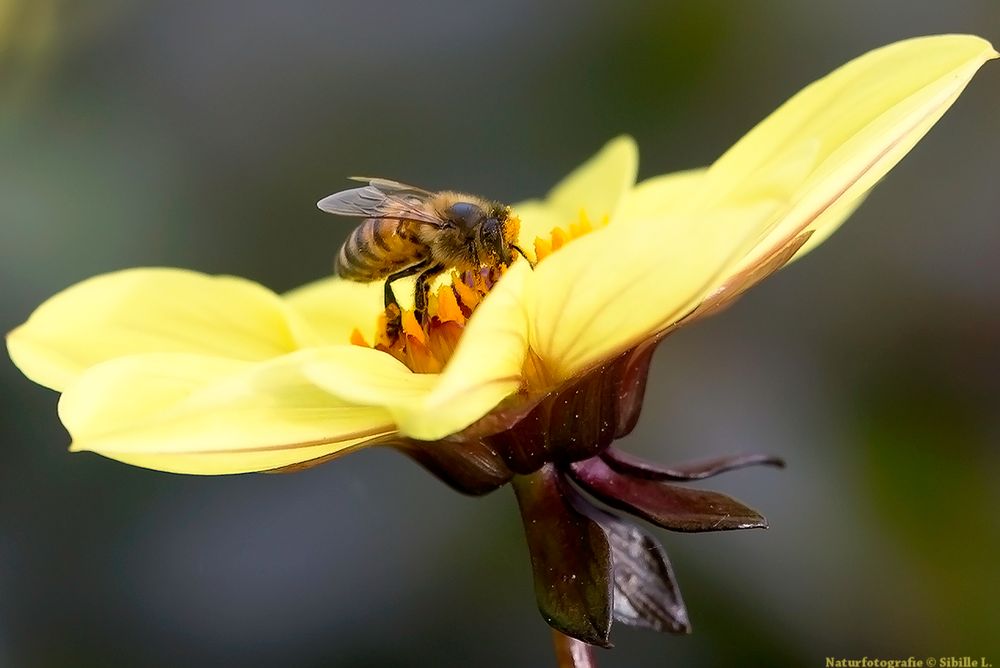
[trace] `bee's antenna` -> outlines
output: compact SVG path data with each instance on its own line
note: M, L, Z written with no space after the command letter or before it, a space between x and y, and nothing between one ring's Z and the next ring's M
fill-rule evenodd
M528 263L531 269L535 269L535 265L522 249L518 246L514 244L510 244L510 247L522 256Z

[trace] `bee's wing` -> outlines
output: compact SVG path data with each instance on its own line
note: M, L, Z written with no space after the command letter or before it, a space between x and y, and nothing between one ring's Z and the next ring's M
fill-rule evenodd
M429 199L434 193L416 186L407 184L393 180L376 177L356 176L351 176L349 180L367 183L371 186L378 189L387 194L398 195L411 195Z
M367 186L345 190L325 197L316 204L321 210L338 215L367 218L389 218L413 220L439 226L445 223L425 205L435 194L425 190L387 179L360 177L352 177L352 180L368 181Z

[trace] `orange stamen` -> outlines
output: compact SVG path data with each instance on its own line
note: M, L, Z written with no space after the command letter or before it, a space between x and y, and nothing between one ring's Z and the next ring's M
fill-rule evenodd
M439 373L443 367L442 361L428 348L422 342L411 336L404 336L405 342L403 350L401 352L404 357L402 360L411 370L417 373Z
M534 244L536 263L541 261L571 241L583 236L598 228L607 225L608 221L606 215L601 221L600 225L596 226L587 215L585 211L581 211L578 220L570 222L567 228L556 227L551 230L548 238L536 237Z
M352 332L350 339L350 342L352 345L364 347L371 347L367 342L364 337L364 336L358 328L355 328Z
M408 336L416 340L425 345L427 341L426 340L425 332L417 320L413 311L408 310L403 313L402 318L403 332Z
M540 260L551 254L553 250L551 241L537 236L534 242L535 254L537 260Z
M452 285L457 296L463 305L465 305L470 312L478 305L482 297L478 292L461 280L455 280Z
M458 302L453 289L448 286L444 286L449 289L440 289L437 296L436 310L438 319L442 322L454 322L460 325L465 325L466 319Z
M551 230L551 245L553 252L564 246L570 239L566 231L558 227Z

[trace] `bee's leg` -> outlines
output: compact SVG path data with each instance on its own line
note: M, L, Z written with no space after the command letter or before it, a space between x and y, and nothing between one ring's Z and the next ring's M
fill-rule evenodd
M425 260L388 276L385 281L384 288L384 304L387 309L391 305L395 305L398 309L398 302L390 285L397 280L420 273L430 265L430 260Z
M421 325L425 325L428 293L430 287L429 282L443 271L447 267L443 264L436 264L428 268L419 275L416 282L414 299L415 307L415 315L418 321Z
M425 260L388 276L385 281L384 288L384 304L388 319L386 327L386 332L389 338L394 341L398 336L402 328L402 312L391 286L393 281L420 273L429 266L431 260Z

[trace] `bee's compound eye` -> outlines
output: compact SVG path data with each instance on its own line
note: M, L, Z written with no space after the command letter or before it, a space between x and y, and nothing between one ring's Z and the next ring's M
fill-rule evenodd
M458 202L447 208L447 213L451 221L466 228L472 228L480 222L484 215L483 211L478 205L468 202Z
M511 258L510 253L503 235L503 227L501 222L496 218L492 217L485 220L479 230L479 244L495 257L495 259L506 266L511 263Z

